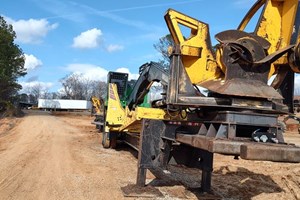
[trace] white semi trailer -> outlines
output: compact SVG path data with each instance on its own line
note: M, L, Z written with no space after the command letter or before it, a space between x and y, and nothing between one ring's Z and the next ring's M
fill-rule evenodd
M38 99L38 108L41 109L61 110L88 110L92 108L91 102L90 101L82 100L74 100L56 99Z

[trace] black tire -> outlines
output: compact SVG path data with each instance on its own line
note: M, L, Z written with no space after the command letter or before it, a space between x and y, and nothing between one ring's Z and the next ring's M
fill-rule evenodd
M106 132L105 129L106 125L106 121L107 107L105 107L105 101L104 103L103 99L100 99L101 104L101 108L100 109L103 113L103 125L99 126L99 132L102 132L102 146L105 148L111 148L115 149L117 145L117 133L115 132Z
M109 133L107 132L102 132L102 146L105 148L109 148L110 146Z
M96 112L95 110L95 106L92 106L91 112L91 116L94 116Z
M117 133L115 132L110 132L109 137L110 135L110 148L115 149L116 149L117 145Z
M117 146L117 133L115 132L102 132L102 146L105 148L111 148L115 149Z
M101 106L103 106L103 125L100 125L99 128L99 132L103 133L102 134L102 145L104 148L108 148L110 147L109 132L107 132L105 131L106 117L106 109L104 105L104 102L103 104L101 100Z

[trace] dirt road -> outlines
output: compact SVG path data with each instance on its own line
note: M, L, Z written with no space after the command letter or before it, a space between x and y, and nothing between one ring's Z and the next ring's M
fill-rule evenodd
M134 182L134 176L130 179L122 179L124 176L129 177L126 173L131 173L130 169L135 169L136 163L135 158L129 153L125 153L121 155L121 152L107 150L100 148L99 142L97 134L89 131L89 128L95 128L88 124L80 124L81 120L71 119L61 120L64 118L60 118L41 112L37 112L26 116L20 120L19 124L8 133L0 138L0 156L1 160L0 171L0 199L122 199L123 196L120 190L120 186L127 184L128 181ZM85 126L87 131L82 131ZM80 130L79 125L83 125Z
M0 131L0 156L1 160L0 171L0 199L132 199L124 197L121 191L121 187L135 183L137 159L134 152L128 148L110 149L103 149L100 144L100 137L93 125L90 124L91 118L87 116L55 116L45 112L32 112L14 122L16 126L10 130ZM300 199L300 164L290 164L239 160L215 154L214 161L214 170L212 180L212 188L214 193L222 199ZM161 191L164 196L159 199L195 199L200 198L199 194L190 188L199 186L200 174L199 170L177 169L172 167L168 170L186 179L184 180L176 180L170 183L163 183L156 179L151 174L147 174L147 182Z

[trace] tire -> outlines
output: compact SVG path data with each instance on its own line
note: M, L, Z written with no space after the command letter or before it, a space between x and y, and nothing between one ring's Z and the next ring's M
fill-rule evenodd
M102 132L102 146L105 148L110 148L115 149L117 146L117 133L115 132Z
M101 105L103 105L103 121L103 125L100 125L99 128L99 132L103 133L102 134L102 145L104 148L108 148L110 147L109 132L107 132L105 131L106 117L106 109L103 102L103 104L102 103L101 101Z
M102 132L102 146L105 148L109 148L110 146L109 133L107 132Z
M100 109L103 111L103 120L104 124L100 126L99 127L99 132L102 132L102 146L105 148L111 148L115 149L117 145L117 133L115 132L107 132L105 131L106 123L106 112L107 108L104 105L104 102L101 98L101 105L103 105Z
M110 139L110 148L115 149L116 149L117 145L117 133L115 132L111 132L109 133Z

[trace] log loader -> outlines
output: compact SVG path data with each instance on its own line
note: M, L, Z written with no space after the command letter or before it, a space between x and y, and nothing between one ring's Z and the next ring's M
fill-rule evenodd
M218 43L214 51L211 43L208 24L171 9L167 11L164 17L175 45L169 49L171 61L168 71L164 69L156 63L148 63L141 67L141 73L130 94L126 98L126 105L121 103L117 85L113 83L108 83L108 98L103 129L103 147L115 146L117 139L121 139L135 147L138 151L138 159L137 186L145 186L146 171L154 169L166 169L171 162L201 169L202 173L201 187L202 191L210 191L213 166L213 157L214 153L237 156L249 160L260 160L280 162L300 162L300 148L292 144L285 143L277 121L278 115L287 114L293 112L294 73L300 73L300 5L299 0L258 0L249 11L236 29L224 31L214 35ZM153 82L159 82L163 87L162 98L151 102L150 108L141 105ZM245 27L257 12L261 12L253 32L246 32ZM182 26L190 30L190 36L184 36L181 30ZM206 95L200 92L199 87L205 88L209 91ZM267 84L271 76L276 76L271 85Z

